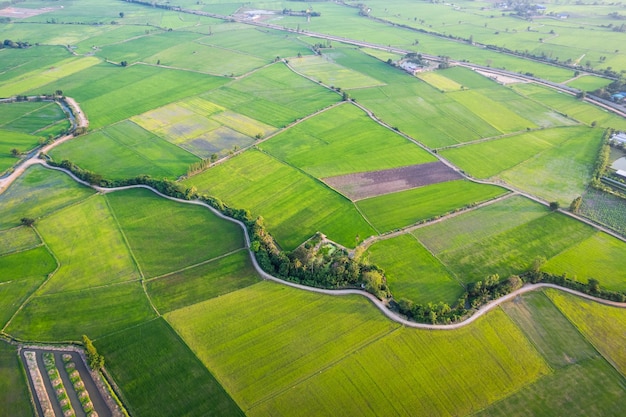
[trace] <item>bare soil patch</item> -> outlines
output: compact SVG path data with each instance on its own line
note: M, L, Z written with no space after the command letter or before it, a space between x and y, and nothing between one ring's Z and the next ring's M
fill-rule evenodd
M359 173L330 177L323 179L327 184L349 198L353 201L376 196L405 190L442 182L456 180L462 178L461 174L439 161L429 163L385 170Z
M0 10L0 17L8 17L16 19L23 19L28 18L56 10L57 9L49 7L37 9L21 8L8 7Z

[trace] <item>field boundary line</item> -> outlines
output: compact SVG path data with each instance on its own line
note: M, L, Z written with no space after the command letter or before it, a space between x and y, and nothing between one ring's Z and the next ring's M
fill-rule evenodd
M417 236L410 232L406 233L411 236L420 245L438 261L443 267L454 279L464 290L467 290L467 283L463 282L461 278L453 271L449 267L446 263L445 263L428 247L421 241L419 239Z
M2 258L6 256L17 254L29 251L30 250L38 248L42 246L43 246L43 242L40 242L40 243L34 246L28 248L17 250L12 251L1 254L0 253L0 258Z
M144 281L149 282L160 279L164 278L198 267L208 264L213 262L227 257L247 249L246 247L242 247L210 259L201 262L196 264L190 265L175 271L169 272L165 274L154 277L144 279Z

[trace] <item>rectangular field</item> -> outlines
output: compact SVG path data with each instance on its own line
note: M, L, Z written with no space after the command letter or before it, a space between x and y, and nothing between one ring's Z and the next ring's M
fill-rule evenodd
M418 73L417 77L426 82L435 88L443 92L448 92L461 90L465 88L465 86L445 76L443 72L434 72L428 71L426 72Z
M218 217L205 207L169 201L144 188L114 192L106 195L106 199L112 211L118 226L123 234L144 277L153 277L173 272L225 254L244 247L243 232L239 225Z
M464 289L450 272L446 269L444 265L427 250L411 235L403 235L394 238L377 242L368 248L367 253L371 262L384 269L388 285L395 299L399 300L403 298L425 305L431 302L436 303L442 301L452 306L462 294Z
M504 189L494 186L474 183L463 180L453 181L435 184L399 192L361 200L356 203L358 208L377 230L382 233L414 224L421 220L424 220L439 216L460 208L497 197L506 193Z
M143 175L149 175L156 178L161 178L165 177L175 179L187 172L188 167L191 163L199 161L198 157L176 146L171 144L130 121L124 121L85 136L81 136L63 144L50 152L50 156L59 162L65 159L69 160L81 167L101 175L107 179L125 179Z
M19 360L16 347L2 340L0 343L0 400L3 414L18 417L30 417L34 415L34 411L32 406L23 368Z
M98 350L106 359L107 370L121 389L125 405L133 415L163 417L175 415L185 417L216 415L243 416L242 412L211 374L171 328L161 317L143 324L97 340L95 344Z
M44 288L44 293L54 293L124 282L139 279L140 275L122 233L103 196L94 196L86 201L55 213L40 222L37 226L44 240L59 260L61 266Z
M184 184L196 186L200 192L220 198L227 204L235 208L249 209L253 216L262 216L269 230L283 248L287 250L293 249L319 231L325 234L331 239L345 246L354 247L358 241L376 233L366 222L349 200L317 181L289 166L257 150L250 150L185 181Z
M315 55L293 58L289 61L289 65L296 71L312 79L321 81L327 85L340 88L344 90L359 88L365 88L385 84L375 79L351 69L341 66L333 61L334 52L325 52L320 56Z
M0 256L14 252L18 252L33 248L40 245L41 241L32 228L24 226L4 230L0 230Z
M418 164L435 161L436 159L414 144L397 134L373 121L360 109L353 105L346 103L317 115L293 127L260 145L260 148L281 160L297 167L318 178L352 173L378 170Z

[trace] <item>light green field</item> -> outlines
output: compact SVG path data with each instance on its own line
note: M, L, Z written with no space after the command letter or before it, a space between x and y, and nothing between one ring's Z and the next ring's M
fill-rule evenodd
M210 373L165 321L160 318L112 335L98 339L95 344L98 350L105 358L108 372L122 390L124 404L132 415L143 416L184 416L219 415L227 416L244 415L239 408Z
M0 326L4 327L6 324L22 304L26 301L27 297L33 293L42 283L44 279L43 275L39 277L33 276L31 277L27 277L17 280L13 280L6 282L0 283ZM2 258L0 258L0 262L2 262Z
M589 278L597 279L604 288L620 291L626 290L626 280L623 275L626 268L626 243L602 232L598 232L548 261L542 269L548 272L559 274L566 273L568 277L586 283Z
M503 171L514 167L521 163L534 157L544 151L557 146L570 138L574 134L580 132L580 128L560 128L537 131L513 136L449 149L441 150L440 154L472 176L479 178L488 178L498 174Z
M51 93L57 89L48 85L57 82L66 77L70 77L74 76L82 71L100 63L100 59L93 57L72 57L54 63L54 65L49 67L41 67L29 72L22 72L17 77L7 80L0 85L0 96L7 97L28 92L41 93Z
M41 244L41 242L39 238L32 228L24 226L4 230L0 230L0 256L10 253L22 251L33 248Z
M583 76L567 83L568 86L579 89L583 91L591 92L604 87L610 84L611 80L608 79L590 75L586 75L588 76Z
M202 96L202 98L249 117L275 127L283 127L299 118L301 118L340 100L340 96L294 73L283 64L277 63Z
M469 236L464 240L457 241L464 242L463 246L453 246L449 249L444 247L441 251L436 251L428 245L427 241L422 241L438 258L464 282L473 282L485 279L488 275L497 274L503 279L508 278L512 274L522 273L528 270L536 257L543 256L548 260L595 233L591 227L558 213L552 213L534 219L508 230L484 238L479 235L473 238ZM455 236L447 228L446 221L425 228L417 229L414 233L419 239L425 230L432 234L437 232L449 235L451 241L455 242ZM485 221L490 222L488 216Z
M326 111L291 128L259 146L262 150L266 151L277 158L305 171L315 177L320 178L357 172L372 171L437 161L436 159L411 142L371 120L361 109L349 104L344 104Z
M49 68L57 63L69 57L67 50L63 47L59 46L42 46L35 48L19 49L5 48L0 51L2 59L0 59L0 96L7 97L2 91L8 82L12 80L18 79L25 74L30 74L42 70L42 68ZM28 25L18 25L23 27Z
M364 88L383 85L384 83L353 70L342 66L334 62L333 57L334 53L325 51L320 57L316 55L293 58L289 61L289 65L296 71L314 80L318 80L329 86L338 87L344 90L359 88Z
M34 415L34 411L30 399L29 392L22 364L18 356L16 347L7 343L4 341L0 341L0 400L3 414L18 417L30 417Z
M37 146L39 142L39 137L23 133L0 129L0 174L2 174L20 160L20 156L12 156L12 150L15 149L20 153L26 153Z
M466 87L460 84L453 80L443 75L442 76L442 72L433 72L429 71L427 72L418 73L417 77L426 82L435 88L443 92L448 92L461 90Z
M42 289L46 293L53 293L76 290L140 279L140 275L117 223L108 207L105 198L101 196L94 196L86 201L60 211L42 220L37 226L44 240L59 260L60 268Z
M153 277L173 272L228 253L244 246L243 233L239 225L215 216L208 208L169 201L145 189L134 189L107 194L106 198L116 221L135 258L144 277Z
M343 358L346 354L367 344L396 329L398 325L386 319L370 306L368 301L360 297L349 297L337 299L292 289L267 282L263 282L236 292L166 314L166 318L205 365L212 370L226 389L246 412L254 405L278 394L285 389L301 382ZM303 344L301 337L307 334L307 342Z
M257 135L264 137L274 132L275 128L240 114L229 111L223 107L198 97L194 97L177 103L173 103L132 118L136 123L159 136L202 158L207 158L214 153L224 156L235 147L241 148L252 144L256 139Z
M519 196L512 196L506 199L446 220L438 225L421 228L412 233L432 251L438 253L448 250L459 250L469 243L494 236L508 231L547 214L549 210L544 206L536 203L529 199Z
M399 192L361 200L356 203L359 209L378 231L382 233L414 224L421 220L433 218L464 207L468 205L488 200L506 193L505 189L495 186L474 183L464 180L459 180L435 184Z
M148 175L158 178L168 177L174 179L186 173L188 167L191 163L199 161L198 157L178 147L171 144L130 121L125 121L88 135L79 137L63 144L50 152L50 156L58 162L67 159L81 167L101 175L107 179L125 179L143 175Z
M405 298L424 305L430 302L437 303L441 301L451 305L460 297L464 290L454 276L446 269L444 265L421 245L412 235L402 235L394 238L377 242L369 248L367 253L371 262L384 269L388 285L395 300Z
M52 126L65 119L65 115L60 106L55 103L49 102L17 102L13 103L0 103L0 128L25 133L42 136L42 129Z
M196 186L199 192L218 197L231 207L249 209L253 216L262 216L268 229L284 249L289 250L296 247L319 231L326 234L328 238L348 247L354 247L358 241L376 233L358 212L352 202L339 194L329 189L323 184L259 151L251 150L185 181L184 184Z
M130 282L112 286L38 296L32 298L16 316L6 330L8 334L23 340L35 340L44 342L73 341L80 341L83 334L87 334L91 338L96 339L105 335L131 327L156 317L155 313L150 306L140 283L136 282Z
M342 410L348 415L380 415L388 413L407 415L461 415L477 410L533 381L549 369L520 332L505 315L498 310L472 326L453 332L431 332L400 328L385 319L364 300L356 297L335 298L307 293L269 283L262 283L234 293L168 314L166 318L205 364L210 368L248 415L267 415L270 411L277 416L302 415L336 415L336 410ZM301 344L301 334L307 334L307 344ZM469 358L486 358L478 363ZM439 393L446 391L451 395L442 397ZM477 381L476 374L485 376Z
M0 228L6 228L19 225L21 217L28 217L37 219L64 207L82 200L93 194L93 190L78 184L64 173L37 166L32 166L9 187L4 193L0 194Z
M232 292L258 282L259 278L252 266L249 253L243 250L221 258L217 259L205 264L155 279L147 281L146 285L149 295L159 312L164 313Z
M124 67L107 64L100 64L82 71L74 76L64 78L55 83L55 88L60 89L66 94L76 99L87 116L90 122L90 129L97 129L123 120L169 103L216 88L225 83L228 79L187 71L180 71L143 65L136 65Z
M571 321L589 342L623 374L626 372L626 312L622 309L606 306L553 290L547 290L546 294L563 314Z
M525 191L549 201L558 201L562 206L567 207L575 197L583 195L590 181L596 160L602 144L603 129L591 129L583 126L565 129L561 129L567 140L517 165L511 169L501 173L499 177L511 184Z

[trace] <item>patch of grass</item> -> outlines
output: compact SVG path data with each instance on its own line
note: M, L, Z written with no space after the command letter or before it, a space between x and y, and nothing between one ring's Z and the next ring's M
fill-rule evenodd
M239 225L218 217L206 208L198 206L173 202L163 198L146 189L133 189L106 194L107 199L141 269L145 277L154 277L178 270L227 253L244 246L243 232Z
M579 89L583 91L591 92L601 88L605 87L610 84L611 80L591 75L585 75L567 83L568 86Z
M352 202L339 194L329 189L325 185L257 150L250 150L242 154L185 181L184 184L196 186L199 191L219 198L232 207L249 209L254 216L262 216L268 229L284 249L291 250L319 231L325 234L331 239L345 246L355 247L358 235L361 240L376 233L358 212Z
M331 86L338 87L345 90L349 89L370 87L384 84L377 80L354 70L340 65L334 62L333 57L334 53L324 51L323 55L319 56L315 55L294 58L289 61L289 65L294 68L295 71L315 80L320 80L325 84Z
M506 303L501 307L511 319L516 323L545 359L552 368L562 368L591 359L596 359L601 357L591 344L586 340L572 324L556 307L548 297L542 292L533 292Z
M0 283L0 327L3 327L32 292L43 282L44 278L43 276L31 276L27 277L24 277L17 280L13 280L6 282Z
M297 167L318 178L358 172L372 171L437 161L436 159L411 142L374 122L361 110L352 105L345 104L324 112L295 126L260 145L261 148L279 159Z
M84 202L60 211L41 221L37 226L44 240L59 260L60 268L45 286L44 291L50 293L80 289L140 279L139 273L117 224L106 204L105 197L95 196Z
M370 306L369 302L361 297L335 298L293 289L268 282L263 282L232 293L166 314L166 318L205 365L212 370L225 388L248 415L254 405L272 398L287 389L304 381L341 360L347 354L377 339L399 327ZM302 336L306 334L306 343L302 343ZM302 410L308 409L301 400Z
M440 154L472 176L479 178L489 178L505 170L510 169L546 150L555 147L571 138L571 134L577 134L579 128L559 128L527 133L449 149L441 150Z
M31 227L21 226L5 230L0 230L0 256L10 253L30 249L41 244L42 243L37 235Z
M626 268L626 243L602 232L597 232L591 236L552 258L541 269L556 274L566 274L570 278L586 283L591 278L595 278L600 282L601 286L611 290L626 291L626 280L623 275Z
M29 134L33 134L37 133L42 136L38 131L65 118L66 117L59 105L51 102L17 102L13 103L0 103L0 126L4 129L16 131Z
M503 232L486 237L468 238L463 246L454 246L448 249L444 247L442 251L435 251L431 248L437 257L465 282L473 282L485 279L488 275L497 274L504 279L511 275L528 271L536 257L542 256L548 259L559 254L594 233L591 227L558 213L552 213L534 219ZM431 228L438 229L444 234L445 222L414 231L418 238L422 231ZM450 234L450 240L454 241L454 234Z
M35 340L43 342L74 341L80 341L83 334L87 334L91 337L96 338L131 327L154 318L156 314L150 306L140 283L136 282L76 291L37 296L33 297L15 317L6 330L8 334L23 340Z
M157 279L146 282L148 292L158 310L162 313L168 312L212 298L227 294L258 282L259 278L252 266L249 253L243 250L220 259Z
M174 179L186 173L188 167L191 163L199 161L199 158L190 153L171 144L130 121L124 121L91 134L73 139L52 150L49 155L57 161L68 159L82 168L99 174L108 179L123 179L143 175L148 175L158 178L166 177Z
M450 305L454 304L464 291L463 288L446 268L411 235L404 235L390 239L381 241L374 244L368 249L369 261L384 269L388 285L395 299L399 300L405 298L425 305L431 302L436 303L442 301Z
M282 127L297 119L301 118L340 100L340 96L294 73L282 64L276 64L260 70L247 77L236 81L201 97L231 110L275 127Z
M95 344L99 352L105 356L108 371L122 391L124 402L133 415L144 416L182 416L221 415L227 416L244 415L239 408L210 373L180 338L161 317L143 324L97 340Z
M421 79L440 91L445 92L457 91L463 89L464 86L449 78L445 76L443 72L438 72L426 71L428 72L418 73L417 77Z
M19 225L21 218L28 217L37 219L61 208L82 200L95 192L91 189L78 184L66 174L38 166L30 166L27 171L16 180L4 193L0 194L0 228L6 228Z
M19 155L14 156L12 152L14 148L20 153L25 153L36 147L39 143L39 137L24 133L8 130L0 129L0 175L19 161L20 156Z
M583 194L590 180L597 156L602 144L602 130L582 127L564 129L568 140L531 158L498 175L503 179L519 188L548 201L558 201L561 205L566 207L575 198Z
M463 214L449 219L436 225L418 229L413 232L430 250L436 253L459 249L476 241L500 234L547 214L549 210L544 206L521 196L511 196L511 197L490 205Z
M0 401L2 404L2 413L8 416L23 417L29 417L33 416L35 412L32 407L25 373L23 367L17 353L17 348L0 339Z
M0 283L17 280L27 277L43 277L56 269L56 262L45 247L38 247L26 251L0 256Z
M626 236L626 199L621 198L589 187L583 195L583 198L579 213L601 224L606 225L612 229Z
M469 205L496 197L505 193L504 189L495 186L479 184L463 180L435 184L390 194L370 198L358 201L357 205L367 219L382 233L414 224L421 220L426 220Z

